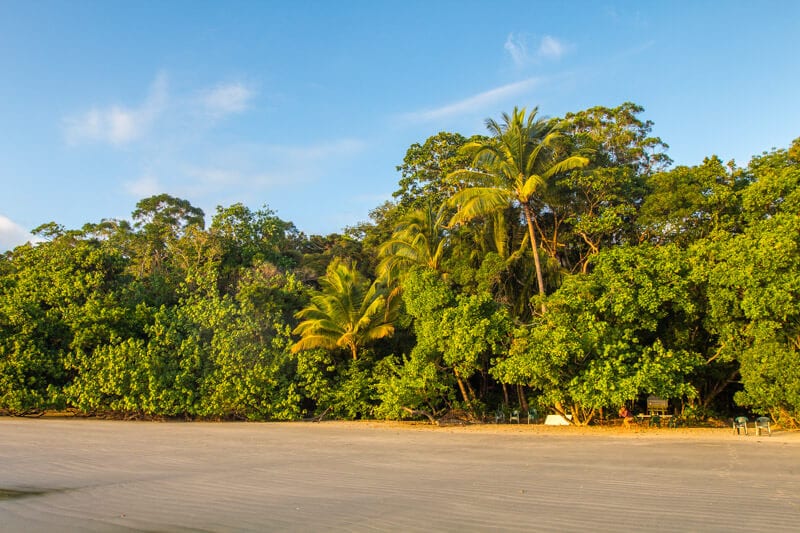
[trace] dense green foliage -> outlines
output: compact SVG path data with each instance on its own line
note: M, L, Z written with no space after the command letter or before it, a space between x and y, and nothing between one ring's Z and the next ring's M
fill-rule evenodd
M218 208L207 228L204 213L186 201L163 194L139 201L130 220L105 220L71 231L51 222L35 230L40 240L0 255L0 410L17 415L55 409L127 417L172 416L219 419L289 420L320 415L344 418L436 418L451 412L478 418L500 406L525 409L531 404L572 416L573 423L586 424L624 404L639 406L651 394L670 399L671 409L700 414L764 413L785 425L800 425L800 141L754 158L745 168L709 157L696 166L673 166L639 106L627 103L615 108L597 107L550 120L517 108L499 122L487 121L489 135L470 138L444 131L410 147L401 165L396 199L374 209L371 220L329 236L305 235L266 207L254 212L241 204Z

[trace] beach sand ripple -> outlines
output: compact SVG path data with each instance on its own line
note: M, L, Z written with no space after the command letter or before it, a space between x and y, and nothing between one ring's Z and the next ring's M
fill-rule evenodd
M409 424L365 422L280 423L186 423L129 422L80 419L4 419L0 419L0 528L4 531L622 531L796 531L800 520L800 435L781 431L771 437L733 436L730 430L683 430L617 431L518 425L439 428Z

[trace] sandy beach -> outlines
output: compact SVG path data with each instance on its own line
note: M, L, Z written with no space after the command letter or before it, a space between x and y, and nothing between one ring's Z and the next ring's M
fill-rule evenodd
M628 531L796 531L800 522L800 433L778 431L771 436L737 436L727 429L637 430L506 425L487 425L443 428L414 424L366 422L230 423L130 422L83 419L34 419L0 418L0 531Z

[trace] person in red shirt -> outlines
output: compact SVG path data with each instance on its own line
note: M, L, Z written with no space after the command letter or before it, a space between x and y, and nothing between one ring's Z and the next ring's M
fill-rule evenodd
M628 426L634 421L634 417L632 413L628 410L627 406L623 405L618 412L619 416L623 421L624 425Z

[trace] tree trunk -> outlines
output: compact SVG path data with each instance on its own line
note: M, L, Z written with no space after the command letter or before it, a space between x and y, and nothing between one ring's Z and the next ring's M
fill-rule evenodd
M590 248L590 253L588 253L582 262L581 271L584 274L586 274L588 270L589 258L598 253L599 253L599 249L598 245L591 241L585 233L581 232L579 234Z
M463 381L460 376L457 370L453 369L460 391L465 402L469 405L471 405L468 394Z
M476 404L477 398L474 389L471 384L469 380L469 379L465 380L464 380L468 394L469 394L470 398L469 402L468 402L470 406L474 406Z
M524 385L517 385L517 389L518 399L521 411L527 412L529 407L527 400L524 393Z
M540 295L543 299L545 296L545 291L541 264L538 250L538 246L533 225L533 216L534 216L528 203L524 203L523 208L526 220L532 247L532 252L534 259L536 273L539 292ZM542 306L542 313L547 310L543 301Z
M485 399L488 393L489 383L488 377L489 365L489 358L484 354L482 358L481 380L480 395L480 399Z
M717 381L709 392L705 396L700 403L704 409L708 409L715 398L726 388L728 384L733 383L740 371L736 368L728 377L727 379Z

